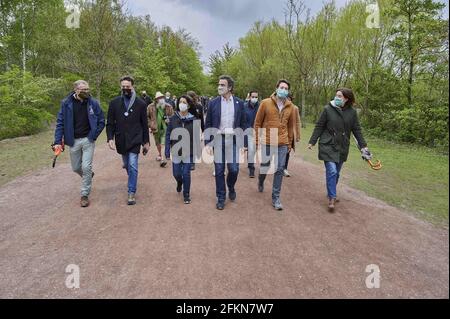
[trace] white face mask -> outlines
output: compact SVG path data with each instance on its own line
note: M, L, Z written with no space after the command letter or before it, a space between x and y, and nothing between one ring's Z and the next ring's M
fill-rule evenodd
M256 104L258 102L258 98L252 98L251 101L252 104Z
M157 103L159 107L160 106L164 106L165 104L165 100L161 98L162 99L159 99Z
M179 103L179 108L181 112L186 112L188 109L188 105L183 103L181 103L180 105Z
M219 86L218 89L218 94L222 96L228 93L228 88L226 87Z

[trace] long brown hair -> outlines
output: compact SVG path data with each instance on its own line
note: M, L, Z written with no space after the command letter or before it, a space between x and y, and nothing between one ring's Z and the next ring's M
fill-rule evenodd
M348 100L345 104L345 106L353 106L356 102L355 96L352 90L348 88L340 88L335 91L337 92L341 92L346 99Z

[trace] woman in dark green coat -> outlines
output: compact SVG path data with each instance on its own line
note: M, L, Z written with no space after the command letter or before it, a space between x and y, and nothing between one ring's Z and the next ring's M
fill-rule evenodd
M329 203L329 210L334 211L337 195L336 189L343 164L347 159L349 151L351 134L353 133L359 145L360 149L368 153L367 144L363 137L357 113L353 106L355 102L354 94L351 89L343 88L337 90L335 98L324 109L316 125L309 142L308 148L312 149L319 139L319 160L323 160L326 168L326 180Z

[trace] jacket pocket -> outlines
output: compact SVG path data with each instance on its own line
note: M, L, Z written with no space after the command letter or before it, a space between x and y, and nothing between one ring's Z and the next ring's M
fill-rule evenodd
M335 141L334 136L330 135L331 134L328 134L321 136L319 140L319 144L328 145L335 145Z

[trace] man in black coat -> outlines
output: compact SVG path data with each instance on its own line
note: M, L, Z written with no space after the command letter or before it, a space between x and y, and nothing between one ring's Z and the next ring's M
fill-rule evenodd
M150 147L148 123L147 118L147 103L137 96L133 86L135 81L130 77L125 75L120 81L122 92L121 96L116 97L110 102L108 111L106 128L108 144L111 150L115 150L122 155L123 163L123 168L127 170L128 176L128 205L135 205L136 201L135 196L137 188L138 166L138 158L142 145L144 157L148 152Z

